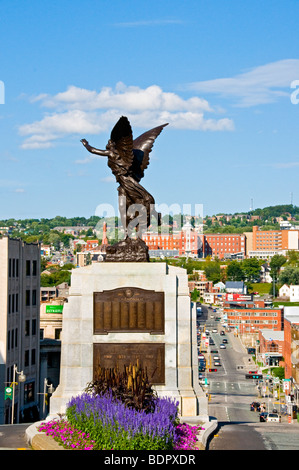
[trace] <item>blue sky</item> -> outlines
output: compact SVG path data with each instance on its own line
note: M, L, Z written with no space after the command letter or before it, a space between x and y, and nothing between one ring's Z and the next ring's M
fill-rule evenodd
M141 183L154 197L158 205L202 205L204 215L248 211L253 200L253 208L279 204L299 203L299 151L298 146L299 100L299 39L298 30L299 2L295 0L250 1L192 0L150 1L136 0L55 0L47 1L2 0L0 4L0 79L4 87L0 115L1 135L0 218L50 218L56 216L90 216L96 214L100 204L109 204L117 210L117 186L105 159L92 158L79 141L84 137L96 148L105 148L111 129L122 114L129 117L135 137L157 125L169 123L157 140L151 155L151 162Z

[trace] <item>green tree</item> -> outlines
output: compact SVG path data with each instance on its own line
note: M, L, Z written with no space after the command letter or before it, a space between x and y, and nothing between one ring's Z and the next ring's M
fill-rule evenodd
M191 299L194 303L195 302L198 300L200 294L198 290L195 288L191 293Z
M271 277L275 279L276 280L279 274L281 267L286 263L287 259L287 258L282 255L274 255L271 260L269 264L271 269Z
M279 282L282 284L286 284L290 285L291 284L295 285L299 285L299 268L297 267L290 266L286 266L284 270L280 273L279 278Z
M299 252L294 250L291 250L287 252L288 261L287 264L293 266L299 267Z
M241 263L237 261L231 261L227 267L226 274L227 272L227 279L230 281L241 281L245 279L245 275L242 268Z
M260 263L258 259L256 258L249 258L244 260L243 261L241 267L247 282L258 282L260 278Z
M206 263L205 264L204 269L206 276L208 280L213 282L216 283L220 281L221 274L220 263L216 261L211 261Z

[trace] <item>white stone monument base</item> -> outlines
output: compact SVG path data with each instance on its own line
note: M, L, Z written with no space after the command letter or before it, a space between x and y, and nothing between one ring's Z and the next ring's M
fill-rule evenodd
M88 383L93 380L93 343L165 343L165 384L154 386L159 396L173 397L179 401L180 415L188 417L207 417L207 397L198 384L198 369L196 323L196 313L191 313L190 300L186 270L168 265L160 262L154 263L107 263L103 262L76 269L72 273L70 292L68 303L64 305L62 333L60 383L50 400L50 416L65 413L67 403L72 397L82 394ZM142 332L110 332L106 334L95 335L93 321L93 301L95 292L107 291L124 287L138 288L160 292L164 292L164 312L165 326L163 334L153 334Z

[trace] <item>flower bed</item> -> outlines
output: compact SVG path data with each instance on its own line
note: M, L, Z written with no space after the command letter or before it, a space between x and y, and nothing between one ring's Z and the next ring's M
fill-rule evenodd
M127 407L122 401L114 398L110 392L101 396L97 395L91 395L86 393L80 396L72 398L68 404L66 412L67 420L51 421L40 426L39 430L51 436L65 448L83 450L193 450L197 440L196 435L199 427L178 423L178 404L167 398L156 398L153 409L147 413L143 410L138 411Z

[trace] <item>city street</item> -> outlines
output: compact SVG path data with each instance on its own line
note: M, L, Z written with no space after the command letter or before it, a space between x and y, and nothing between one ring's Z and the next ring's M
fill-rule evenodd
M30 448L27 443L25 433L26 430L31 423L28 424L1 425L0 426L0 450L29 450Z
M210 331L210 337L215 344L210 346L210 350L217 351L221 366L214 366L213 361L215 354L211 354L207 364L207 369L212 368L218 371L208 372L204 375L208 380L207 392L209 396L209 415L216 418L219 424L218 429L209 441L207 450L297 450L299 439L299 423L294 420L289 424L287 416L282 416L281 423L259 422L259 412L250 411L250 404L255 401L265 402L266 410L272 411L274 404L270 398L258 399L256 380L245 379L245 374L251 370L255 370L249 356L241 343L239 338L234 336L232 332L220 335L221 326L211 315L215 316L211 309L203 307L203 314L200 318L200 324ZM226 349L219 348L223 338L227 339ZM213 333L212 329L217 329L218 333Z

